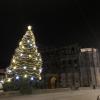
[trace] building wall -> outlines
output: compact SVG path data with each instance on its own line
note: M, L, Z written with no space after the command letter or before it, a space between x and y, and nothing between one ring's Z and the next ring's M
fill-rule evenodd
M100 68L100 64L99 53L97 49L93 48L83 48L82 50L81 48L80 56L80 60L79 58L80 64L80 68L81 72L80 70L81 74L81 86L94 86L92 85L99 86L100 84L100 77L99 79L100 71L99 73Z
M72 88L77 86L92 86L94 84L98 86L100 85L100 77L99 79L100 73L100 67L99 54L97 49L92 48L88 49L90 50L89 52L87 48L79 49L81 48L77 45L72 45L68 46L59 48L46 48L41 50L41 52L43 60L43 77L46 77L48 73L49 74L48 79L46 79L47 84L48 84L50 75L54 75L54 74L58 75L58 83L57 87L70 87Z

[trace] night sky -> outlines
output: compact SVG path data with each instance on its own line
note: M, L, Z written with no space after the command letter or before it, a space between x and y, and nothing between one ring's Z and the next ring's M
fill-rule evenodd
M1 67L5 67L9 66L9 62L15 49L18 45L18 44L22 37L25 33L26 29L26 26L30 24L31 25L33 26L34 33L36 38L37 44L43 46L63 46L78 43L80 46L85 47L93 47L100 48L100 16L99 5L97 1L81 0L7 0L3 0L3 2L0 1L0 65Z

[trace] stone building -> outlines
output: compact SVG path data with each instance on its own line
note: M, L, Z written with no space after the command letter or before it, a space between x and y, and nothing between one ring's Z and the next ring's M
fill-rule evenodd
M100 61L98 49L92 48L82 48L80 54L80 60L79 58L80 62L80 76L81 76L80 80L81 86L91 86L95 85L96 86L100 86Z
M57 48L43 48L40 50L42 55L43 63L43 71L42 75L44 83L44 87L47 88L51 88L51 80L55 79L55 84L54 82L55 87L71 87L69 88L84 86L90 86L96 84L94 85L99 86L100 84L100 80L99 76L100 72L98 71L100 71L99 66L100 68L99 59L99 54L97 49L91 48L85 48L81 49L78 45L71 45L69 46ZM88 51L88 50L92 50L93 51Z

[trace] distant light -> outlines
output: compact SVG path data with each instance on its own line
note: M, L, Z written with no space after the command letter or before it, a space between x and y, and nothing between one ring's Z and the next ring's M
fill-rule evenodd
M96 52L96 49L90 48L83 48L82 47L81 52L92 52L94 49Z

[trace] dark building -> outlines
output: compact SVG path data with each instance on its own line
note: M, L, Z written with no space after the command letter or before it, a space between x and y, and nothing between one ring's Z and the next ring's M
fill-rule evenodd
M99 86L100 84L100 80L99 76L100 72L99 55L98 50L93 48L85 48L81 49L78 45L72 45L68 46L60 48L42 48L41 51L43 62L43 75L42 75L45 85L44 83L45 88L63 87L71 87L69 88L84 86L90 86L94 85ZM90 49L93 51L86 51ZM52 86L53 83L56 86Z
M83 48L82 50L81 48L80 56L80 60L79 58L80 62L80 70L81 82L81 86L91 86L95 85L96 86L100 86L100 61L98 49L92 48Z

